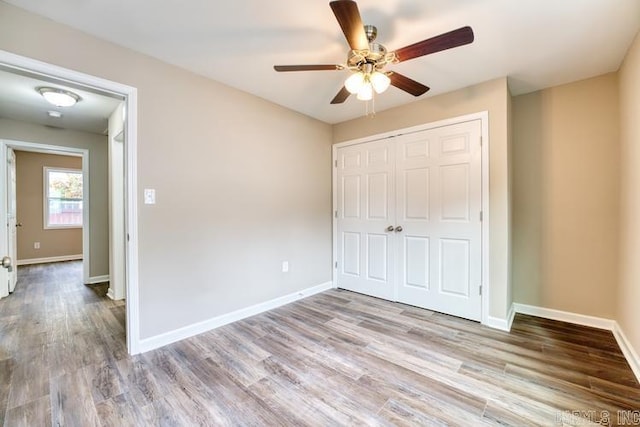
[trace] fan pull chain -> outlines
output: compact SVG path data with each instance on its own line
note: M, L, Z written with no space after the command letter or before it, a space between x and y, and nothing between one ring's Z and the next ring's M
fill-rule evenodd
M366 102L365 105L365 113L366 117L373 119L376 115L375 110L375 100L376 94L374 93L371 100ZM369 108L371 103L371 109Z

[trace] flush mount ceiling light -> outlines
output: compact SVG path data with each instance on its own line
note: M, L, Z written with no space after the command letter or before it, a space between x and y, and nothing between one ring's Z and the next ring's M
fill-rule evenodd
M72 92L66 90L50 87L38 87L36 90L50 103L58 107L69 107L74 105L81 100L80 96Z

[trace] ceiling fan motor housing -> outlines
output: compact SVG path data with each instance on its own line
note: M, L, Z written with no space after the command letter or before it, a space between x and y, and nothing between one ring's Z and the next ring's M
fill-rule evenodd
M374 42L377 36L377 28L372 25L365 25L364 27L365 33L369 43L368 49L364 50L350 50L348 54L347 65L354 70L364 71L363 69L366 64L372 65L372 68L379 69L383 68L388 62L392 62L393 58L388 56L386 47L379 43Z

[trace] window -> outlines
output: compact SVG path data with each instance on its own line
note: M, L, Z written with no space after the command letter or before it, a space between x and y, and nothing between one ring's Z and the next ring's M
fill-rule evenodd
M63 228L82 227L83 223L83 178L82 171L69 169L60 169L44 167L44 226L46 229L55 228Z

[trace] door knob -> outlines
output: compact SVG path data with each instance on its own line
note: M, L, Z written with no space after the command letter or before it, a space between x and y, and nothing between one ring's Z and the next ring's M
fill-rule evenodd
M387 227L386 230L386 231L390 232L394 231L394 227L391 225Z
M2 267L8 269L11 273L12 269L12 261L10 257L8 256L4 256L1 261L1 265Z
M402 232L403 230L402 226L397 226L395 229L396 232Z

